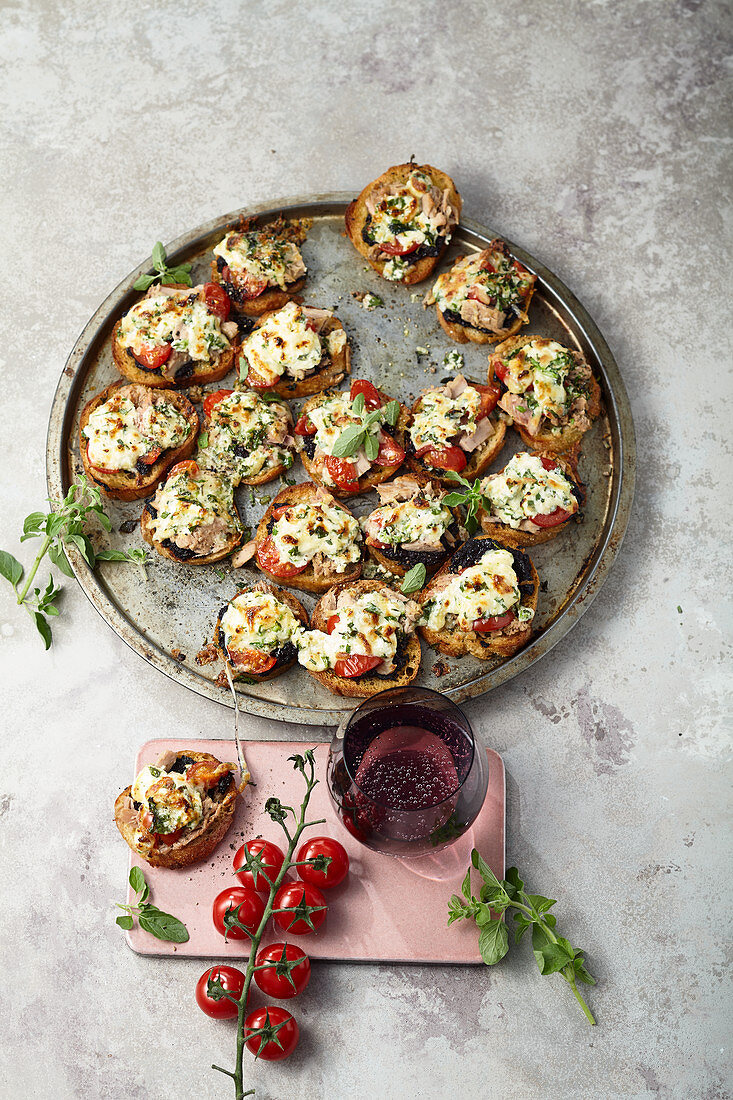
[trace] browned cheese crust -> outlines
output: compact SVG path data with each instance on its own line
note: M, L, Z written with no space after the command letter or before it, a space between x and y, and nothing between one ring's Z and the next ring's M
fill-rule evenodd
M299 381L293 378L283 379L275 385L263 392L276 394L286 399L296 399L318 394L339 384L350 371L350 346L347 340L344 348L332 357L329 352L325 357L325 364ZM318 335L326 338L329 332L343 330L343 324L335 317L325 319ZM259 328L278 310L274 309L263 313L254 328Z

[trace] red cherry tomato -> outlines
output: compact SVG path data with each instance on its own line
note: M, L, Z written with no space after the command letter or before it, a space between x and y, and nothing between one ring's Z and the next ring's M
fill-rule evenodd
M334 671L335 675L347 678L352 678L360 676L381 664L383 659L378 657L356 654L352 654L344 659L337 659L334 665Z
M476 300L487 304L491 307L495 306L496 302L496 298L492 296L487 299L485 297L485 289L483 286L475 285L469 290L468 298L472 300Z
M171 344L165 344L161 345L151 345L143 346L138 353L132 353L139 365L145 369L152 370L158 369L170 358L172 351Z
M541 462L544 468L549 471L558 468L558 462L554 459L544 455L541 455Z
M185 773L186 782L198 787L208 790L215 786L226 776L231 774L231 769L225 764L203 761L196 761L187 767Z
M439 449L432 447L428 448L423 457L426 464L433 467L443 469L459 472L465 468L467 464L467 458L465 452L459 447L450 445Z
M296 1048L299 1038L299 1028L291 1013L278 1006L269 1006L250 1013L245 1020L245 1045L257 1057L267 1061L277 1061L288 1057ZM261 1033L253 1033L255 1028Z
M509 372L509 366L500 359L497 359L492 361L495 376L502 382L505 380Z
M339 842L328 837L314 837L301 846L296 857L298 862L323 855L330 858L331 862L324 872L306 864L297 867L297 872L302 880L313 884L322 889L335 887L345 879L349 870L349 860L347 852Z
M220 402L225 397L231 395L234 391L230 389L221 389L215 392L207 394L203 403L203 410L206 417L210 417L214 406Z
M515 259L513 261L513 266L515 270L518 274L523 275L529 274L529 270L519 261Z
M402 245L396 241L394 242L379 242L378 246L381 251L393 256L402 256L410 254L418 249L420 242L411 243L406 245Z
M244 650L233 652L228 650L229 660L238 672L248 673L252 675L264 675L274 667L277 662L276 657L255 648L248 648Z
M89 443L87 443L87 460L92 468L93 469L101 473L108 474L116 473L116 471L106 468L93 465L89 457Z
M559 507L551 513L547 514L537 514L531 517L532 522L543 528L551 528L565 522L573 514Z
M359 393L363 394L365 401L365 408L371 410L381 408L382 404L382 399L376 387L370 382L366 380L355 380L351 383L350 390L350 401L353 402Z
M496 267L487 259L483 259L480 265L479 271L480 270L486 271L490 273L496 273Z
M221 321L226 321L229 315L231 307L231 302L229 297L223 287L215 283L206 283L203 289L205 303L208 311L213 314L219 317Z
M236 284L237 288L245 299L252 299L257 297L264 292L268 284L266 280L260 280L248 273L243 273L237 277ZM231 281L231 272L230 279L225 281Z
M279 379L272 380L260 375L254 367L250 364L246 380L246 383L250 388L258 390L268 390L274 387Z
M502 615L489 617L484 619L475 620L472 625L472 629L476 632L481 633L486 633L499 630L507 626L514 620L515 616L514 612L510 611Z
M248 939L247 933L241 928L235 926L227 930L224 923L225 914L229 910L237 910L239 919L252 933L256 931L264 914L265 906L259 895L252 889L244 887L231 887L219 893L213 904L213 920L218 931L228 939L239 940Z
M284 579L297 575L307 568L307 563L302 566L296 566L280 558L274 542L269 535L256 549L256 558L260 567L267 572Z
M379 450L376 458L374 461L377 466L397 466L401 465L405 458L405 452L390 435L382 431L379 437Z
M308 957L299 946L278 942L261 949L256 958L256 966L272 964L263 969L255 969L254 978L257 985L267 996L282 999L289 999L302 992L308 984L311 976L311 965ZM284 963L300 960L291 970Z
M140 457L140 461L149 466L155 463L163 452L163 447L154 447L144 455Z
M195 990L195 998L198 1005L206 1015L216 1019L234 1019L238 1014L237 1006L224 996L217 1000L210 996L207 991L208 981L210 977L214 980L218 980L223 987L231 996L238 998L241 994L244 987L245 975L235 967L227 966L214 966L202 974L197 983Z
M302 414L295 425L294 433L303 436L315 435L317 429L308 418L307 414Z
M495 407L501 395L501 391L499 386L495 384L484 385L476 384L471 385L481 394L481 403L478 415L479 420L487 416Z
M277 845L264 839L259 838L248 841L238 849L235 855L233 864L234 870L242 884L247 887L264 892L269 892L269 886L262 874L257 873L257 882L254 874L245 868L245 853L249 852L253 856L261 855L262 870L272 883L277 876L284 861L284 854Z
M193 460L185 460L175 465L169 470L168 475L169 478L185 471L190 477L195 478L199 472L198 464Z
M339 615L337 613L333 613L329 618L327 622L327 633L330 634L332 633L339 619Z
M298 882L294 883L283 883L277 891L274 901L274 910L282 909L286 911L273 913L275 921L284 931L299 935L304 935L316 930L324 923L327 910L326 900L318 888L307 882ZM307 907L317 907L308 914ZM313 926L308 923L308 918Z
M171 845L175 843L184 831L184 827L169 832L159 833L153 831L154 818L149 809L145 806L141 806L139 813L139 820L141 828L148 833L154 838L156 845Z
M354 464L349 460L331 455L327 455L324 460L324 464L336 486L345 492L357 493L359 485Z

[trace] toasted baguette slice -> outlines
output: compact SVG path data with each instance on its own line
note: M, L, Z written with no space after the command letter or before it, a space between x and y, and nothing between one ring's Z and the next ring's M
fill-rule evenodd
M542 528L536 531L516 529L495 520L491 520L485 508L481 507L476 514L483 532L510 547L527 547L541 544L555 538L568 527L583 520L582 514L580 510L572 515L562 523L550 528ZM577 463L580 446L576 445L573 451L560 454L544 454L554 460L572 484L573 494L578 501L579 509L583 507L586 497L585 487L579 478ZM532 454L542 458L544 452L531 451Z
M439 633L423 625L418 628L425 641L442 654L455 657L470 654L480 659L511 656L528 643L532 633L532 620L522 624L516 633L506 634L504 630L488 633L444 627ZM539 578L532 562L526 554L486 535L477 535L467 541L439 571L418 596L420 603L424 605L440 590L442 578L448 574L456 574L476 563L488 549L506 549L512 554L521 594L521 605L536 611L539 591Z
M84 470L88 478L99 487L107 497L127 501L139 499L150 494L161 480L169 467L186 458L193 452L199 425L199 420L195 408L183 395L174 391L157 391L186 418L190 430L183 443L177 448L165 451L143 473L139 466L131 471L104 471L89 464L87 440L83 433L92 413L118 391L123 391L135 404L136 392L143 388L120 380L113 383L89 401L82 411L79 426L79 447Z
M233 681L243 680L253 680L257 682L263 682L277 677L292 667L297 662L297 650L291 641L271 652L276 659L276 664L266 673L259 674L245 669L231 662L225 643L225 639L221 621L229 605L222 606L218 614L214 635L214 642L229 670ZM265 581L259 581L245 589L240 590L233 599L247 591L270 593L289 606L295 618L304 626L308 626L308 615L306 610L297 598L290 593Z
M355 581L361 574L363 564L362 559L354 563L344 572L329 571L316 573L312 562L301 572L289 577L282 577L270 572L262 566L256 556L257 566L262 572L277 584L285 584L289 587L312 593L322 593L340 582ZM324 488L311 482L306 482L284 488L273 500L259 523L254 541L256 555L259 549L268 537L274 518L273 513L278 507L304 502L315 502L324 492ZM331 497L334 505L350 515L350 511L326 490L327 495Z
M238 348L238 342L222 352L218 359L210 363L190 361L181 368L181 377L171 380L154 371L142 368L132 354L131 350L123 345L119 338L120 321L113 330L112 341L112 349L115 366L130 382L142 384L153 388L178 389L215 382L221 379L234 367Z
M233 773L225 790L220 791L216 787L204 797L204 818L194 829L188 830L172 845L145 845L136 843L135 835L138 831L138 812L132 798L132 785L128 786L116 799L114 810L115 822L122 836L133 851L152 866L175 869L189 866L206 858L214 851L229 830L234 818L237 799L239 792ZM216 765L220 763L212 754L183 750L178 753L168 752L157 763L170 771L171 765L204 762ZM172 757L168 764L163 762Z
M241 315L252 318L259 318L269 312L277 311L289 301L294 299L304 287L306 282L306 277L304 276L287 285L286 289L275 287L268 288L256 297L240 301L230 296L233 310ZM212 260L211 269L212 281L223 286L223 281L216 262Z
M287 399L296 399L313 395L338 385L350 371L350 348L348 340L343 348L332 357L326 349L320 365L311 373L299 381L293 378L283 378L274 386L264 391L266 393L273 393ZM318 335L326 337L330 332L343 330L343 324L335 317L325 318ZM262 314L253 330L263 325L276 310L271 310Z
M393 673L387 676L380 676L375 672L367 672L361 676L352 678L338 676L332 671L316 672L308 670L310 674L332 693L343 697L366 698L385 690L405 686L413 681L418 675L421 658L420 641L415 633L404 637L398 644L396 659L398 666ZM328 620L333 613L338 594L345 590L352 590L355 594L383 590L390 587L383 582L375 579L368 580L364 579L338 585L320 599L313 610L310 627L328 633Z
M593 421L601 415L601 389L582 353L572 352L576 362L587 368L589 372L586 414L588 424L582 425L571 423L558 432L545 428L540 428L534 436L524 426L513 419L513 426L528 447L539 451L557 453L570 452L581 440ZM490 357L488 380L489 384L500 383L495 373L496 358L500 358L538 338L532 335L514 336L498 345Z
M304 437L296 436L296 446L299 450L302 463L313 482L324 485L328 492L337 497L347 498L366 492L392 477L401 467L403 462L388 466L373 466L358 479L358 489L354 492L349 492L334 486L327 485L319 473L319 466L315 459L315 445L313 437L308 436ZM394 429L386 429L404 449L403 437L409 420L408 409L400 403L400 413ZM300 413L307 416L308 412L322 403L336 391L329 391L314 396L305 402ZM389 403L392 399L382 391L378 390L384 404Z
M403 577L416 565L421 564L425 566L427 576L431 576L446 560L460 540L461 515L457 508L450 508L454 521L446 534L452 535L454 545L450 547L450 540L444 535L444 545L437 549L416 550L406 548L401 544L380 548L373 546L365 539L365 546L371 558L389 572L398 577ZM388 483L386 489L395 484L399 485L403 481L413 481L424 488L432 485L437 489L441 489L439 482L421 474L414 473L397 479L392 483ZM377 508L383 506L381 501Z
M494 426L494 434L467 456L467 465L459 474L467 480L473 480L484 472L500 452L505 442L506 424L503 418L495 411L489 414L489 420ZM402 446L406 453L406 463L413 472L430 478L446 486L455 487L456 483L446 475L446 471L433 467L426 463L424 457L417 457L408 430L412 420L421 407L422 395L413 405L407 422L399 439Z
M371 267L384 277L384 268L390 257L376 259L372 254L373 246L364 240L362 234L369 217L367 201L375 190L385 185L404 184L414 169L420 170L429 175L436 187L441 191L448 190L450 204L460 219L462 200L452 179L444 172L429 165L419 165L412 163L405 163L391 167L364 188L358 197L348 205L345 216L346 233L357 251L366 258ZM425 255L411 263L400 282L404 285L413 285L430 276L447 246L445 238L441 237L432 255Z
M492 343L503 340L517 333L527 321L527 314L534 291L536 278L513 259L505 242L500 239L495 239L473 259L487 260L499 269L497 265L511 259L516 274L523 274L526 280L531 280L531 284L523 297L521 313L517 314L514 321L508 327L498 328L478 327L460 318L456 320L451 320L436 302L436 310L439 323L448 336L456 342L481 344ZM467 257L457 256L449 273L438 276L435 286L439 285L442 279L449 279ZM434 300L434 291L424 300L428 303Z
M155 498L148 500L142 512L140 521L142 537L149 544L163 557L176 562L194 565L202 565L214 563L228 557L240 544L242 537L241 523L236 504L232 499L232 516L237 522L240 529L229 532L219 548L206 553L198 553L187 548L179 547L168 538L160 540L155 536L153 522L156 517L155 502Z

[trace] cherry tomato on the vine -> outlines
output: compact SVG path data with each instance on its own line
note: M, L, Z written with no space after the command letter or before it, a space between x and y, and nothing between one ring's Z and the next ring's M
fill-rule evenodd
M207 991L209 977L214 981L218 980L225 990L237 999L240 995L244 987L245 975L235 967L218 965L212 967L202 974L196 985L195 992L195 998L202 1011L207 1015L216 1019L228 1019L235 1018L238 1013L237 1006L224 996L219 999L214 999Z
M254 874L246 869L245 864L247 851L252 856L259 856L262 864L262 870L272 883L277 876L284 861L284 855L281 849L272 842L260 838L247 841L237 850L233 862L234 870L242 884L247 887L264 892L269 892L269 885L261 873Z
M218 931L228 939L241 940L249 938L244 930L236 925L227 929L225 925L225 915L228 910L237 910L238 919L253 933L257 930L265 910L265 906L258 893L248 887L231 887L221 892L216 898L213 904L213 916L214 924Z
M274 901L274 910L282 909L287 911L274 913L274 920L284 931L299 935L308 934L318 929L323 923L326 917L327 905L325 898L318 888L307 882L297 882L295 883L283 883L276 893Z
M297 871L301 879L321 888L331 888L340 884L347 876L349 869L349 860L347 852L339 842L329 837L314 837L304 843L298 851L296 858L298 862L320 856L329 857L331 861L326 870L318 870L312 866L304 864L297 867Z
M255 981L259 988L268 996L281 999L289 999L303 991L311 978L311 965L308 956L296 945L276 942L260 950L256 958L256 967L268 964L264 969L255 969L254 974Z
M248 1015L245 1020L245 1046L257 1057L267 1061L281 1060L288 1057L296 1048L299 1038L299 1028L291 1013L277 1005L256 1010Z

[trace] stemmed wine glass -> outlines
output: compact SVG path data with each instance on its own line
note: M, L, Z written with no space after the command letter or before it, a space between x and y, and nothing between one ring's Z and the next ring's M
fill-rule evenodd
M488 784L488 754L477 742L464 712L443 695L428 689L408 687L382 692L364 701L338 729L330 747L327 775L329 793L342 823L355 838L376 851L403 856L417 856L449 846L467 831L483 806Z

